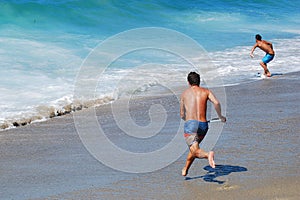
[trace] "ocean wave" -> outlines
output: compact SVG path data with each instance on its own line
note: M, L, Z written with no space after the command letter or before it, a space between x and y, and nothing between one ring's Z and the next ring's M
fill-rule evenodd
M39 105L33 108L28 111L22 111L22 107L19 112L12 112L12 114L3 118L0 118L0 130L2 130L14 128L48 120L52 118L61 116L75 112L77 112L88 108L95 107L111 103L118 99L123 98L132 98L132 96L136 96L143 95L148 92L152 94L157 93L162 91L162 88L159 89L154 87L160 84L154 80L153 80L137 86L135 80L132 84L130 81L120 85L127 85L127 87L122 87L116 88L112 94L110 95L97 94L102 97L96 97L93 99L87 99L83 97L77 99L73 99L73 96L65 96L54 101L49 102L47 105ZM130 83L132 87L128 87ZM19 110L16 107L15 110ZM155 88L154 90L150 89Z
M85 109L110 103L116 99L111 98L113 97L106 96L105 97L96 99L84 100L76 100L72 101L71 102L69 98L63 98L58 100L59 104L55 105L42 105L38 106L33 110L35 111L25 112L24 112L20 114L12 116L14 117L4 119L0 119L0 130L3 130L27 125L32 123L44 121L56 117L61 116L75 112ZM62 99L65 99L64 104L62 100Z

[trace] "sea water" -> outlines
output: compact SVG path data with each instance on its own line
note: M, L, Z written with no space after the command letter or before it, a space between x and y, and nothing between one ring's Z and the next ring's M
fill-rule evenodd
M222 79L224 85L237 84L257 79L255 74L262 71L259 63L264 53L257 49L253 59L248 55L255 41L254 36L259 33L267 40L272 42L276 53L275 59L268 65L272 73L281 74L300 70L299 60L300 54L300 0L282 0L275 1L259 0L254 1L236 0L229 1L225 0L204 1L156 0L145 1L83 0L74 1L68 0L13 0L9 1L3 0L0 5L0 127L4 129L45 119L90 106L94 103L76 104L73 99L75 82L82 65L86 58L100 43L117 34L133 29L148 27L159 27L177 31L191 38L204 48L216 69L214 74L215 78ZM176 56L150 50L145 52L125 55L108 70L101 78L95 92L96 104L107 103L135 92L142 94L158 85L163 81L179 85L186 84L186 75L192 68ZM127 78L122 84L114 84L125 74ZM142 70L135 71L137 65L143 66Z

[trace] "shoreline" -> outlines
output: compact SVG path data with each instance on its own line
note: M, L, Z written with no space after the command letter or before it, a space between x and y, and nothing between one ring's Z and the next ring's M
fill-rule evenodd
M80 101L81 100L75 100L71 102L68 99L68 102L60 105L39 105L34 108L34 110L25 112L6 119L2 119L0 122L0 132L8 130L22 127L27 126L34 123L38 123L50 120L54 118L60 117L71 114L72 116L75 112L79 112L83 110L95 107L98 107L106 104L110 104L114 102L119 100L109 96L105 96L105 97L97 99ZM229 83L223 86L224 87L238 86L255 82L262 80L256 76L258 75L253 75L253 78L245 80L240 83ZM141 98L146 98L149 96L153 96L157 97L165 95L162 91L159 92L155 91L155 87L153 88L149 88L150 90L154 90L152 95L148 90L145 95L141 95ZM285 74L281 73L275 73L275 76L287 75L291 73L298 73L296 72L290 72ZM183 90L184 86L178 86L178 91ZM203 87L207 87L203 81L204 84ZM220 89L220 86L215 87Z
M227 98L227 111L226 116L228 120L218 141L214 148L217 170L213 171L209 168L206 160L196 160L185 179L181 174L181 170L184 164L187 152L172 164L162 169L149 173L135 174L125 173L111 169L95 159L84 147L76 131L72 115L67 115L56 117L46 121L0 132L0 143L1 155L0 160L1 186L0 196L5 199L146 199L189 199L200 195L202 199L262 199L297 199L300 195L298 187L300 180L298 167L300 163L299 138L300 129L299 124L300 72L295 72L267 79L239 85L225 87ZM96 108L96 114L103 123L103 129L112 133L111 138L114 142L129 150L138 151L160 148L170 140L162 135L153 138L156 142L139 145L138 141L132 141L120 133L109 112L110 105L105 105ZM167 136L173 131L172 124L178 122L178 103L171 101L166 96L161 98L147 98L139 101L132 107L133 117L137 123L144 125L148 123L149 119L144 119L144 112L140 108L148 109L144 101L151 103L162 102L170 108L170 125L161 131Z

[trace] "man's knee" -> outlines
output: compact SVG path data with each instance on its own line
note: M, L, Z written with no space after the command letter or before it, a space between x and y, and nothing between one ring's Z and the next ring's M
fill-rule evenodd
M197 149L198 151L199 147L197 143L195 143L190 146L190 151L194 157L197 153Z

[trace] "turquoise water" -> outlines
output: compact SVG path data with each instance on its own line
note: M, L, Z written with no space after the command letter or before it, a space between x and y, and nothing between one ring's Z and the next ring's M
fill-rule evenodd
M49 109L60 109L72 103L72 99L75 79L82 63L86 57L99 43L112 36L121 32L136 28L151 27L162 27L178 31L190 37L203 46L218 69L216 75L224 80L224 84L238 84L253 79L253 75L261 71L258 63L263 55L257 49L255 59L249 59L249 53L254 41L254 35L260 33L265 39L273 42L277 57L270 64L271 72L284 73L300 70L299 61L300 37L300 1L286 1L282 0L276 1L260 0L252 1L240 0L192 1L167 0L137 1L115 1L111 0L99 1L94 0L70 1L24 0L22 1L0 1L0 8L0 95L0 124L10 124L17 119L42 116L38 118L49 118ZM115 93L116 89L111 82L131 70L131 63L136 63L136 59L142 59L144 64L151 61L152 57L145 59L135 56L128 57L121 62L102 80L102 87L98 92L97 97L111 100L121 95ZM155 72L145 72L140 76L154 77L158 74L172 75L172 79L184 79L189 69L183 69L184 66L171 65L167 63L162 63L166 68L159 67ZM149 81L139 90L143 91L157 84L155 81ZM124 86L130 91L132 84L136 84L136 82Z
M166 1L153 0L144 2L140 1L97 1L93 0L79 1L44 1L1 1L0 5L1 11L1 35L7 35L19 38L27 38L51 42L61 42L70 47L76 47L76 42L82 41L83 45L89 45L93 47L95 41L87 42L88 39L95 40L102 40L114 34L134 28L153 26L169 28L185 33L199 42L208 50L222 49L238 45L247 45L252 42L252 35L259 32L269 37L269 39L287 37L291 37L299 33L299 18L300 0L292 1L281 0L277 1L269 1L265 0L257 1L247 1L243 0L235 1L222 0L206 1L176 1L172 0ZM61 38L63 34L69 37Z

